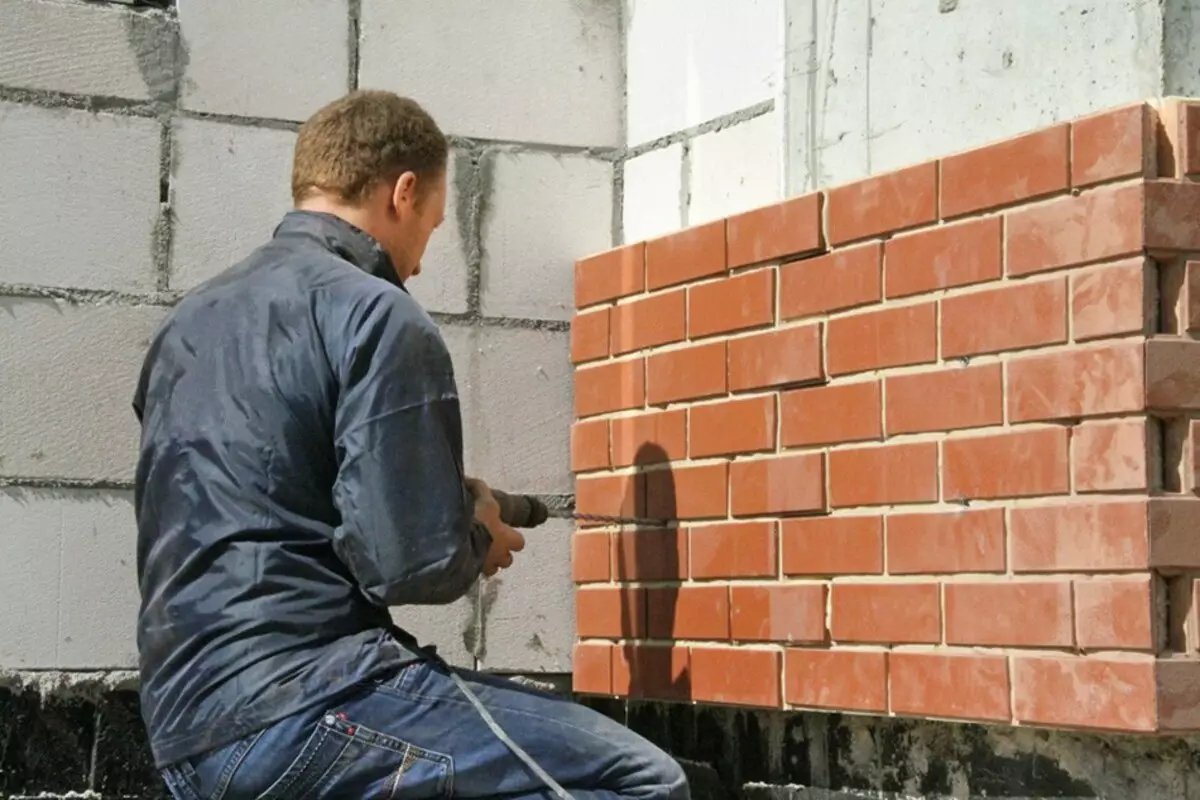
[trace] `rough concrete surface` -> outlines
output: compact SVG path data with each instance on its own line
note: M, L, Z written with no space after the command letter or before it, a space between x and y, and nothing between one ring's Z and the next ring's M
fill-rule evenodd
M204 120L179 118L174 125L171 167L171 189L174 223L170 283L174 290L187 290L233 265L268 240L286 210L291 209L290 178L295 132Z
M440 656L454 666L474 669L476 665L474 647L468 647L468 642L473 642L477 636L478 624L478 604L477 592L472 592L452 604L436 606L409 606L393 608L390 613L396 624L416 637L421 645L435 645Z
M4 489L0 491L0 550L0 586L4 587L4 613L0 615L0 664L9 667L77 669L136 667L136 653L133 624L138 605L132 499L129 493Z
M466 467L469 474L477 475L498 488L510 492L568 493L574 488L569 468L569 427L572 416L572 385L569 358L569 335L566 331L497 326L482 327L448 323L441 326L453 359L463 411ZM547 575L569 573L569 564L547 565Z
M778 91L782 68L782 0L625 0L627 90L626 94L627 144L636 145L682 130L774 97Z
M178 0L178 13L186 66L183 77L182 104L188 110L247 117L302 120L350 88L350 20L347 0Z
M173 87L174 79L164 82L151 71L161 54L148 54L140 44L148 36L174 60L174 33L172 20L160 11L135 12L128 9L76 0L6 0L0 7L0 85L25 89L138 100L162 99Z
M574 311L574 261L583 254L607 250L612 241L612 163L587 157L504 149L486 153L482 223L481 310L485 316L569 321Z
M690 172L687 224L696 225L782 200L782 131L777 113L769 113L695 138L690 144L689 165Z
M679 229L683 223L682 211L686 203L683 158L685 144L678 142L633 158L624 163L622 232L624 242L634 242L656 237Z
M0 476L106 482L132 480L139 431L131 404L144 352L166 309L159 307L92 306L74 305L54 300L0 296L0 340L4 347L0 369Z
M155 288L155 228L159 215L159 170L160 126L156 120L0 103L0 283L137 291Z
M574 588L569 571L557 566L570 564L573 523L561 520L550 520L538 528L524 531L527 547L515 557L513 567L490 579L484 579L481 588L481 628L485 637L477 649L480 669L500 671L531 671L535 673L570 673L575 626L574 603Z
M449 133L475 138L575 146L616 146L620 137L619 0L511 0L481 3L476 0L441 0L437 2L399 3L392 0L362 0L360 86L388 89L417 98Z
M1200 80L1194 44L1185 45L1183 32L1200 18L1200 12L1183 0L1015 0L1003 3L962 2L945 6L925 0L887 0L870 4L819 0L788 0L786 95L789 108L789 194L885 171L1004 138L1101 109L1164 93L1164 74L1172 94L1197 94Z

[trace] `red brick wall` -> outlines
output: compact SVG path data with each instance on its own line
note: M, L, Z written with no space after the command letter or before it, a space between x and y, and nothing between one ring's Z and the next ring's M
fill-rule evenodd
M1145 732L1200 728L1200 668L1191 574L1200 575L1200 520L1194 416L1200 415L1200 183L1200 107L1158 101L1130 106L587 258L576 264L574 465L579 512L671 520L666 526L582 526L573 539L577 624L576 689L582 693L780 708L822 709Z

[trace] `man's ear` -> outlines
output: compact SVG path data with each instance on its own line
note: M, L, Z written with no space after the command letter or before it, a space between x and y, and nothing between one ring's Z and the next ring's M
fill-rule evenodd
M404 208L411 209L416 205L417 193L417 177L413 172L409 171L400 175L393 187L392 204L397 211Z

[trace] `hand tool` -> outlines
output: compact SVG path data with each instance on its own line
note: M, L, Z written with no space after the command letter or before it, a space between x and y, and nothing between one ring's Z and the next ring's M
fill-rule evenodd
M571 507L550 507L538 497L524 494L511 494L493 489L492 493L500 506L500 518L506 524L515 528L532 528L540 526L550 517L621 525L633 525L647 527L665 527L669 520L662 519L592 514L577 512Z

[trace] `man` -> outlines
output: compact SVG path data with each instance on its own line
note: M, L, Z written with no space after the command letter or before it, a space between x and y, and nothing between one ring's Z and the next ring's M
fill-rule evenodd
M463 476L460 408L451 359L435 325L404 288L444 215L448 143L431 118L413 101L384 92L356 92L323 108L301 128L291 180L296 209L286 215L270 240L242 262L190 293L174 309L150 345L133 404L143 429L135 492L141 608L138 623L142 708L155 760L174 797L192 800L336 798L547 797L546 784L484 722L442 661L392 624L389 605L453 603L480 577L510 566L524 539L500 520L497 504L486 484ZM687 798L687 784L675 762L643 739L582 706L465 670L459 674L511 739L576 798Z

